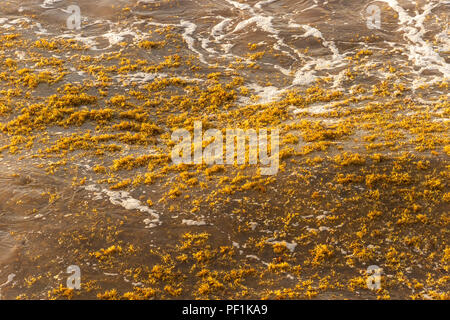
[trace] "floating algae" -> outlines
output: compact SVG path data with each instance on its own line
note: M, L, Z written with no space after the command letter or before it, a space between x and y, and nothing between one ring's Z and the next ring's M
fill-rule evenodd
M0 266L1 298L13 299L170 299L189 298L212 299L309 299L316 298L389 299L449 299L449 174L448 29L448 4L441 1L418 1L414 6L395 1L376 1L382 12L381 29L368 29L364 17L369 1L332 2L304 1L169 1L78 1L82 16L80 30L66 28L70 14L64 1L26 1L1 2L0 9ZM247 163L173 163L171 153L175 144L170 135L179 128L193 134L199 122L205 131L216 129L225 137L227 128L258 131L278 129L280 134L279 171L274 175L262 175L260 166ZM367 267L378 264L383 270L381 289L373 291L366 287ZM80 291L66 287L67 266L79 265L83 278ZM216 140L203 139L199 144L205 149ZM194 140L187 149L199 148Z

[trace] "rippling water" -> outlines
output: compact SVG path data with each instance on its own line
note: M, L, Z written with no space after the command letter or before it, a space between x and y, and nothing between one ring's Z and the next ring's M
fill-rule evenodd
M202 63L209 65L220 64L225 70L230 62L238 58L246 59L247 46L248 42L261 44L262 48L271 48L277 59L265 59L259 75L270 73L280 80L276 86L279 91L296 85L309 85L319 76L332 76L337 88L341 85L342 72L348 65L347 58L355 54L355 50L383 48L393 64L406 66L411 73L407 77L417 85L448 77L450 71L448 65L449 40L448 35L448 1L288 1L160 1L103 1L78 1L82 16L82 29L74 36L101 53L106 51L122 40L131 38L137 40L145 36L145 26L172 26L182 34L192 54L196 55ZM68 1L8 1L6 13L1 16L3 25L18 24L21 20L32 25L36 34L57 37L74 37L66 28L66 20L71 13L67 12ZM372 21L366 8L375 4L381 11L380 29L368 29L367 20ZM115 18L123 8L127 9L126 19L118 22ZM384 74L374 70L368 76L383 78ZM22 18L24 13L36 15L36 19ZM369 41L361 41L366 35ZM386 57L380 56L381 62Z
M325 79L330 90L349 90L358 86L377 84L389 77L389 67L397 69L399 75L393 82L405 83L411 88L408 97L426 106L431 105L440 97L448 95L448 88L440 87L423 95L415 92L424 86L447 81L450 74L449 1L438 0L424 1L388 0L372 1L350 0L346 1L292 0L237 1L229 0L139 0L81 0L77 1L53 0L11 0L0 3L0 32L4 35L23 31L26 40L49 39L73 39L86 46L85 54L95 58L109 53L122 52L121 42L138 44L151 34L163 41L163 35L158 35L158 28L170 28L183 39L183 45L164 48L157 52L131 49L127 52L133 58L159 63L169 54L191 55L206 74L209 69L243 77L252 94L259 96L259 103L277 101L289 90L313 86L319 79ZM35 149L25 150L26 159L19 163L19 155L5 153L0 162L0 265L9 266L2 276L16 272L11 265L18 253L39 252L54 260L45 262L54 266L70 260L61 249L51 256L51 246L63 243L64 231L76 231L78 225L101 225L101 233L126 216L125 230L121 239L134 239L144 246L175 245L175 237L194 226L209 225L199 217L195 220L185 219L177 226L178 217L169 215L170 207L151 209L144 202L150 194L160 195L161 191L156 188L149 190L138 187L130 191L112 191L95 181L99 176L92 176L95 156L80 156L76 161L69 160L70 170L50 175L35 167L41 163L32 154L49 140L62 134L63 128L48 126L50 137L40 136L43 144L36 143ZM132 72L112 77L111 92L129 92L128 84L146 85L156 79L178 77L187 82L207 85L210 80L199 78L187 63L170 72ZM243 250L235 241L243 241L229 218L217 218L214 222L214 243L218 245L231 241L236 248ZM347 81L349 69L355 56L364 51L371 52L370 62L360 68L361 74L354 82ZM91 79L88 73L69 66L65 81L80 83ZM67 21L75 13L67 9L74 4L80 7L81 25L80 30L68 30ZM24 63L24 68L41 68L26 60L34 57L32 53L13 49L8 54ZM48 52L46 56L65 60L70 65L73 51ZM373 21L370 6L380 9L380 28L368 27L368 21ZM53 88L40 86L29 95L20 98L47 96ZM90 176L85 186L74 191L72 177ZM97 209L108 213L93 220L83 215L85 211ZM50 285L41 285L33 291L36 298L50 290ZM144 153L148 150L143 147L125 146L127 152ZM66 135L96 127L64 128ZM32 258L22 260L28 271L37 267ZM237 63L253 64L257 60L258 68L236 68ZM237 104L243 106L251 102L250 97L239 97ZM311 114L320 114L324 106L320 105L310 109ZM161 225L170 227L155 230L150 240L146 232ZM71 242L83 243L82 237L90 237L88 231ZM99 239L92 235L93 243L102 243ZM223 203L222 209L226 211L230 203ZM60 222L61 214L70 222ZM13 289L11 296L22 291ZM105 156L108 161L113 157Z

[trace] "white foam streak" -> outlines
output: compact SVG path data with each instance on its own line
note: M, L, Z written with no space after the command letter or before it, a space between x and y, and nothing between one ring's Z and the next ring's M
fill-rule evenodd
M263 0L265 1L261 1L255 4L254 7L261 10L263 5L264 6L270 4L277 1L278 0Z
M433 47L422 38L426 31L423 24L426 18L434 8L445 3L443 2L428 2L423 9L423 12L414 16L410 16L405 9L400 6L397 0L379 0L386 3L397 12L400 26L398 30L403 31L405 38L411 43L406 47L409 51L408 58L417 66L421 68L419 73L426 69L437 69L446 77L450 77L450 66L433 48Z
M145 219L144 222L146 224L146 228L154 227L161 224L160 217L155 210L150 209L149 207L144 205L138 200L130 196L129 192L123 191L114 191L106 189L101 190L95 185L87 185L84 189L93 193L94 191L95 199L102 199L102 194L105 194L113 205L117 205L122 207L128 210L137 210L141 212L147 213L155 219Z
M232 22L232 19L230 18L226 18L223 20L218 24L213 27L211 31L211 35L217 40L220 40L226 36L223 34L224 28Z
M247 27L249 25L255 23L262 30L272 34L275 34L279 33L272 27L272 21L273 17L270 17L258 15L243 21L238 24L232 32L233 33L240 31Z
M194 23L185 20L181 20L180 22L180 26L184 28L185 28L184 32L182 35L183 38L187 44L189 49L194 52L198 55L199 59L202 63L208 64L201 53L197 50L196 50L194 46L195 40L193 37L194 32L196 31L197 27Z

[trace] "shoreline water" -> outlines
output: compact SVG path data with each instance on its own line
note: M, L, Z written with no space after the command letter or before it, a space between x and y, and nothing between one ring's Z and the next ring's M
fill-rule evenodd
M201 1L100 1L78 1L81 14L81 30L67 30L68 2L30 1L0 3L0 282L2 299L352 299L448 299L449 237L449 176L448 27L449 3L436 1L417 1L417 6L405 1L374 1L381 11L381 29L367 29L365 10L369 2L353 1L347 7L336 1ZM280 136L280 164L275 175L265 176L252 164L173 163L171 153L176 143L170 135L179 128L192 135L200 122L204 131L217 128L224 136L227 128L259 131L276 128ZM383 269L381 290L371 291L366 285L367 269L375 264ZM81 290L67 289L67 266L81 267ZM203 149L211 142L203 140Z

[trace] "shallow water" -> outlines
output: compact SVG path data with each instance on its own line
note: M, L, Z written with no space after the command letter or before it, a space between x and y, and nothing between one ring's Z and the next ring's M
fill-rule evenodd
M218 63L225 71L229 63L237 58L248 59L246 55L248 42L259 44L264 48L271 48L277 60L271 58L263 59L262 70L256 74L263 76L269 72L276 78L281 77L276 86L279 91L294 85L309 85L319 76L332 76L336 86L340 87L340 72L348 66L347 58L362 49L383 49L393 65L404 65L410 73L407 78L418 85L449 77L448 1L345 1L251 1L241 2L235 1L106 1L78 1L82 16L81 30L75 33L75 39L79 39L101 53L124 39L138 40L145 36L145 26L172 26L182 34L192 54L196 55L202 63L212 66ZM2 14L3 26L18 23L25 13L36 15L36 21L27 20L36 34L57 37L74 37L68 30L65 23L70 14L65 11L69 3L65 1L8 1L6 12ZM369 6L374 4L380 8L380 29L368 29L369 16L366 11ZM117 14L126 8L126 18L117 22ZM384 74L374 70L367 75L382 79ZM368 36L370 41L364 42L362 38ZM383 62L384 56L379 56L379 63ZM287 86L282 86L282 79L287 82Z
M118 1L13 0L0 3L1 60L0 105L1 134L0 183L0 285L13 273L16 278L0 289L5 298L68 298L56 288L65 283L65 268L73 263L82 266L84 278L92 282L74 297L91 298L115 288L121 295L139 288L154 288L156 293L144 297L173 298L312 298L376 298L377 294L364 288L350 289L369 264L385 264L390 297L405 299L418 292L411 287L430 273L436 282L428 282L418 298L448 296L448 262L444 251L448 249L448 168L448 80L450 72L449 1L359 1L277 0L255 1L212 0ZM206 121L210 127L300 125L287 129L303 138L291 144L295 151L315 148L298 156L297 161L284 160L279 175L265 181L250 168L235 168L203 175L205 167L170 168L170 160L152 160L127 168L127 163L115 170L115 161L128 156L169 155L171 129L191 125L190 117ZM336 166L336 157L345 151L359 152L368 159L365 165ZM66 10L75 3L81 11L81 29L69 30L66 23L73 13ZM74 113L89 110L107 110L114 115L103 121L94 115L82 115L64 123ZM156 123L162 131L133 138L125 134L143 132L141 122ZM370 4L380 9L380 29L368 28ZM323 265L313 265L316 243L334 247L334 255L316 253ZM70 91L92 95L95 99L57 100ZM316 282L328 277L343 283L321 290ZM373 177L390 182L377 186L378 199L370 181ZM407 274L409 284L393 283L401 271ZM45 73L35 86L27 74ZM373 222L369 212L383 211L383 219ZM294 296L279 290L294 287L303 293ZM21 42L8 43L7 36L19 33ZM36 41L74 41L40 46ZM126 95L125 102L110 102L115 95ZM142 47L143 40L165 44ZM245 286L233 278L237 273L245 279ZM139 126L118 126L123 119ZM225 289L212 280L229 281ZM188 242L188 233L197 234L198 239ZM129 180L124 188L112 188L118 183ZM51 79L63 76L55 82L45 80L47 70ZM138 110L144 117L124 114ZM160 175L143 182L153 172ZM293 265L286 272L283 262ZM285 242L286 251L276 246ZM167 273L159 274L160 264ZM394 264L398 252L401 261ZM251 277L253 267L258 277ZM378 298L389 295L381 291ZM188 180L199 175L199 181ZM35 121L31 128L28 119Z

